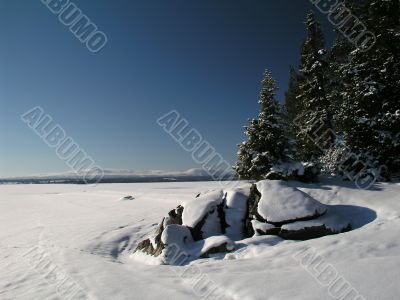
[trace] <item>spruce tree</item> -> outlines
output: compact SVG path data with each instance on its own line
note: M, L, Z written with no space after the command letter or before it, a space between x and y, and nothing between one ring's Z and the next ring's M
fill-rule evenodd
M301 81L301 77L299 73L292 67L290 67L290 74L288 90L285 93L285 106L289 123L293 122L296 118L298 116L298 112L302 109L301 108L298 97L299 91L299 85Z
M300 101L298 97L299 93L299 86L303 79L298 71L296 71L294 67L290 67L290 74L288 90L285 93L285 104L284 108L286 124L285 123L288 138L290 151L289 155L292 161L300 161L303 159L300 151L297 144L296 135L298 128L296 124L296 120L299 116L299 112L303 110Z
M302 160L309 161L317 160L323 153L323 148L326 141L325 133L332 127L329 103L326 92L327 78L327 68L326 53L323 33L320 24L316 21L312 11L308 16L306 21L307 31L307 37L301 48L301 61L299 71L300 80L296 91L297 95L296 102L297 116L294 121L296 128L295 132L296 134L297 145L300 151L299 155Z
M328 100L330 113L332 117L331 122L332 129L335 136L324 149L324 153L320 158L322 171L332 175L344 175L340 169L340 165L348 152L343 136L342 125L342 120L340 114L343 104L343 100L342 93L345 89L344 81L342 74L343 66L349 62L349 53L354 50L354 46L344 35L337 31L336 30L337 35L335 39L332 47L328 54L328 65L326 79L326 96Z
M240 178L251 179L261 179L265 177L273 166L286 161L288 152L288 142L285 129L285 121L283 117L283 110L281 106L278 102L275 97L277 89L277 85L270 72L266 70L262 81L262 85L259 102L260 106L260 111L258 119L251 120L245 129L246 141L239 145L238 156L238 161L234 168Z
M332 47L328 55L328 61L327 76L328 78L326 88L326 94L329 104L332 117L332 126L336 133L341 134L341 126L342 124L339 113L341 109L343 104L343 100L342 93L345 89L345 85L342 74L343 70L343 66L349 62L349 53L354 50L354 45L349 42L341 33L337 32L337 35L335 39Z
M372 170L384 165L388 168L387 173L381 173L386 179L400 171L400 162L399 158L400 148L400 26L400 5L398 0L368 0L361 2L352 2L352 9L357 12L357 16L376 37L376 43L368 50L356 47L348 53L348 60L339 67L344 84L340 94L342 101L338 114L346 145L350 148L352 153L357 154L364 165ZM352 26L351 22L348 27Z

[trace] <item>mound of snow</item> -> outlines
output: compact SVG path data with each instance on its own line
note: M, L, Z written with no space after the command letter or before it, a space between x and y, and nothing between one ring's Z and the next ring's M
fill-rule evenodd
M194 228L199 222L203 220L207 213L217 209L217 206L221 204L224 198L224 194L222 190L217 190L219 191L214 191L200 196L183 204L184 209L182 217L183 223L185 225Z
M301 220L309 218L313 218L322 215L327 211L327 207L310 196L296 188L287 186L286 182L279 180L274 181L264 180L257 183L257 189L261 194L261 198L258 205L258 213L266 222L274 224L283 224L297 220Z
M161 241L166 245L176 244L177 245L182 247L186 244L192 243L193 241L190 231L187 227L180 225L173 224L166 226L166 227L162 233L161 237Z

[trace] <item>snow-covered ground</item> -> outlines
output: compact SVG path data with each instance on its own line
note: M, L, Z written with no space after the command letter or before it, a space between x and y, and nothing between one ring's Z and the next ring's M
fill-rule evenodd
M80 185L0 185L0 299L189 299L214 298L218 294L210 292L218 288L220 299L340 299L333 283L346 283L349 291L354 291L347 299L354 299L358 296L368 299L400 299L400 184L379 184L369 191L358 190L350 183L339 183L335 181L326 181L319 184L310 185L291 183L321 202L330 205L342 215L351 220L355 230L345 233L302 242L286 241L273 237L258 237L250 242L248 246L223 256L195 261L188 266L175 267L145 264L131 255L138 242L149 235L167 213L179 204L193 199L200 192L220 187L217 182L125 184L102 184L95 187ZM200 290L199 285L205 283L204 289ZM309 260L310 254L314 255L314 260Z

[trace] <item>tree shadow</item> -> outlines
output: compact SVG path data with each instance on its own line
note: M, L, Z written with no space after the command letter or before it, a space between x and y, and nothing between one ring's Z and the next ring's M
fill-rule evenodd
M315 189L328 190L332 190L332 186L336 186L351 189L365 190L372 191L382 191L382 187L379 182L375 182L369 186L370 185L363 185L358 181L352 181L341 178L333 177L322 177L320 182L312 183L305 183L297 181L288 181L288 185L292 187L302 188Z
M352 226L352 230L360 228L372 222L377 218L377 214L374 210L364 207L352 205L329 205L329 213L334 215L336 214L340 215L349 220Z

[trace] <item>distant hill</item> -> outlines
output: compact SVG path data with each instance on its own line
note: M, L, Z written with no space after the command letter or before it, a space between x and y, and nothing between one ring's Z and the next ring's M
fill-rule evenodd
M130 170L118 170L108 169L104 171L104 176L99 183L126 183L159 182L169 182L173 181L180 182L207 181L214 181L213 176L202 169L191 169L184 171L170 171L154 170L141 172ZM0 178L0 184L86 184L82 177L72 171L70 172L45 174L8 178ZM232 173L223 177L222 180L232 180ZM218 172L215 174L219 175Z

